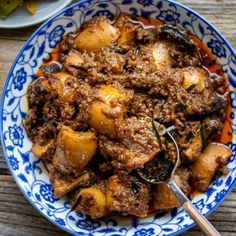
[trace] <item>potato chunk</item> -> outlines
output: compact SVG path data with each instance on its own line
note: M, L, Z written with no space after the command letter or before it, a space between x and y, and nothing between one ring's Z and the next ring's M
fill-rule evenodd
M173 62L171 57L169 53L169 44L165 42L159 42L155 44L152 50L154 62L156 66L157 70L158 69L165 67L172 67Z
M137 216L141 217L145 217L148 212L148 208L149 196L148 189L146 185L135 178L130 176L126 179L121 180L118 176L113 176L109 178L106 189L106 194L107 206L110 211L116 211L120 212L124 215L128 214Z
M200 93L204 90L205 86L205 78L207 77L207 73L203 69L195 67L189 67L185 69L184 68L183 76L184 78L182 87L183 86L186 90L190 90L195 89L196 92Z
M94 185L94 186L80 190L79 193L76 198L77 203L74 204L78 205L76 207L76 211L81 211L86 214L87 214L93 218L94 219L99 218L107 214L106 201L106 197L104 192L100 186L98 186Z
M59 100L65 103L70 103L74 102L76 97L77 79L68 73L64 72L59 72L54 74L52 75L54 76L50 77L51 84L55 92L57 93Z
M91 106L89 111L89 115L88 124L94 128L100 133L105 134L113 138L123 137L123 127L124 113L126 109L128 103L130 99L128 94L121 92L117 89L111 86L102 86L99 90L95 89L94 93L98 95L97 96Z
M74 76L78 76L79 72L80 72L80 68L83 67L84 61L84 60L81 54L77 51L73 49L72 49L65 58L63 67L68 71Z
M100 17L88 23L83 30L76 38L74 42L77 47L78 48L83 51L93 52L95 53L100 51L104 48L111 45L117 38L118 36L118 32L108 21L105 17Z
M196 160L199 156L202 150L202 139L200 131L194 136L194 137L189 140L189 144L188 146L183 152L182 160L186 162L192 162Z
M71 178L69 180L62 178L55 179L52 183L53 183L53 187L55 196L60 197L65 195L78 187L85 187L85 185L89 183L90 174L88 172L84 174L83 175L76 178L75 179Z
M78 172L84 169L85 167L95 154L97 145L96 140L96 135L92 132L76 132L70 128L66 126L62 126L57 138L56 145L56 150L53 159L53 165L60 171L64 173L73 173L76 175L80 174Z
M190 182L191 172L188 167L179 167L176 171L174 177L175 181L179 188L183 191L186 196L190 197L190 195L192 191L192 186Z
M178 201L166 183L162 183L154 186L153 193L153 197L154 207L156 210L160 210L165 209L163 210L171 209L175 207L179 207L179 203ZM186 167L181 167L177 169L177 170L174 177L176 183L186 196L190 196L192 189L189 183L190 173L190 172Z
M171 191L166 183L162 183L155 185L153 192L153 197L154 208L157 210L166 210L171 209L177 207L179 207L179 203L178 201Z
M73 50L71 51L70 51L68 55L65 59L65 64L69 66L72 66L77 67L81 65L84 61L82 57L77 51Z
M55 141L54 139L50 139L45 145L40 145L40 144L36 142L37 143L33 143L32 148L32 150L31 148L33 154L37 157L42 159L46 159L51 160L52 157L54 153L55 149Z
M50 179L51 180L55 196L60 197L64 196L65 195L70 192L79 187L88 187L92 185L94 181L94 173L87 171L82 172L79 176L75 178L71 176L68 178L64 177L66 176L61 176L60 174L55 168L49 161L44 161L44 165L45 164L48 171L49 171Z
M114 165L116 169L119 166L119 168L125 168L128 172L134 169L143 168L144 164L150 161L159 153L161 149L159 144L157 138L154 133L151 121L143 118L130 117L125 120L124 137L121 142L117 142L113 140L110 140L106 137L100 137L99 147L102 154L107 157L111 157L115 163L116 160L119 164L118 166L116 162Z
M226 164L227 160L231 157L232 154L230 150L225 146L220 144L214 143L210 143L203 151L197 160L193 163L192 168L192 181L195 189L204 192L205 190L206 192L209 187L211 183L214 176L222 165Z
M139 28L139 25L132 23L129 21L127 16L122 14L123 15L120 15L114 24L114 28L115 26L119 31L120 29L120 34L118 40L118 44L119 46L124 45L133 45L135 42L135 31L138 26Z
M195 161L199 156L202 150L203 146L202 134L201 129L201 122L199 121L186 121L186 127L188 128L182 131L176 131L180 133L178 133L178 137L177 139L179 147L181 151L180 153L181 161L185 163L189 163Z

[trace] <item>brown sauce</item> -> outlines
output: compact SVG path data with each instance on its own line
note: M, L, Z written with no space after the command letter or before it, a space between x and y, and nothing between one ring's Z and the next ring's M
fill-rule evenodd
M113 65L109 64L109 63L105 64L108 65L108 68L110 68L110 71L106 71L107 68L103 68L103 69L107 72L103 74L104 78L101 79L101 81L98 80L98 84L95 83L95 86L93 87L93 79L97 82L96 80L99 75L103 73L100 70L99 73L96 73L94 77L92 76L90 78L92 78L89 82L83 78L83 70L82 73L77 77L77 75L73 74L78 68L75 68L75 71L69 70L64 63L61 56L63 52L65 55L69 53L69 50L66 53L61 51L61 47L65 43L65 45L68 38L69 39L69 36L66 36L61 43L57 45L44 60L36 75L36 77L42 77L43 80L43 86L40 85L40 82L38 88L37 86L32 86L30 92L28 92L29 98L34 102L31 103L32 106L34 106L42 103L34 103L35 101L33 101L35 99L37 102L37 91L41 91L41 97L44 92L48 96L49 94L53 96L45 102L43 101L43 111L39 109L41 113L40 116L44 116L42 114L46 114L47 118L39 121L43 123L43 125L48 122L48 126L40 127L42 130L39 132L40 139L41 137L45 138L45 143L40 143L44 145L48 138L48 133L49 133L50 141L52 141L52 138L54 142L56 140L55 137L58 139L58 130L60 130L59 132L64 129L63 135L61 134L60 138L61 143L63 143L63 138L68 137L70 138L70 135L73 136L72 134L78 132L82 133L85 132L88 138L89 137L91 143L89 143L94 145L94 153L92 154L94 160L97 154L95 154L96 148L98 148L96 143L97 136L99 136L99 142L100 142L99 152L101 152L101 155L104 155L104 158L106 155L115 159L114 157L117 153L122 153L125 149L125 155L123 155L121 161L115 162L112 165L115 165L113 167L118 169L114 169L120 171L120 175L123 175L124 166L126 168L128 166L128 174L126 173L124 175L126 179L127 176L128 183L124 180L125 184L123 185L117 180L118 177L114 178L114 173L113 176L109 175L109 178L113 178L113 185L116 186L117 189L120 189L121 193L126 187L131 189L130 186L132 183L129 182L131 178L136 187L131 187L136 190L132 190L133 192L130 193L125 193L126 195L123 195L127 200L124 204L127 204L127 207L129 207L128 200L131 206L134 201L132 200L132 194L136 191L135 195L139 193L140 190L140 194L139 201L142 201L142 198L148 199L150 192L146 185L147 183L144 181L145 183L137 181L137 176L132 176L131 171L136 170L141 166L142 169L144 164L148 162L143 162L143 164L137 167L135 166L139 162L144 160L144 158L149 158L148 161L151 162L153 156L156 156L158 154L152 153L150 154L150 150L155 147L158 152L163 149L160 147L162 141L161 138L159 137L160 140L157 141L157 137L153 135L153 130L150 122L144 119L142 120L137 116L139 115L139 111L141 115L143 115L142 110L155 114L153 107L147 103L153 104L152 100L155 100L156 104L155 105L157 107L162 104L159 103L157 100L163 100L165 102L168 102L168 94L163 94L158 89L158 85L157 88L153 88L157 90L154 90L153 94L149 93L145 89L148 89L145 87L140 86L140 91L137 89L136 84L131 83L132 86L128 85L128 86L124 83L123 85L121 80L115 82L120 82L121 84L112 84L112 82L106 81L105 82L102 79L106 79L110 76L111 79L114 71L124 76L124 74L122 74L124 71L128 73L125 76L129 73L131 74L133 71L126 71L127 67L124 67L122 73L119 72L119 63L115 61L118 66L112 67ZM129 102L131 98L138 104L133 106L133 111L132 108L129 110L132 114L131 116L130 113L127 112L126 115L125 121L123 119L122 122L124 122L125 128L121 133L117 134L112 133L112 131L108 131L108 133L102 133L100 129L101 124L96 126L97 124L96 121L92 120L90 116L90 120L88 118L84 118L89 116L87 113L92 110L94 101L94 104L97 104L97 106L94 105L94 109L96 111L97 107L100 107L102 99L98 97L98 94L102 93L106 94L109 89L110 91L114 91L113 97L114 95L119 97L115 102L113 101L112 106L116 107L119 109L116 109L120 111L120 103L122 106L126 106L127 103L127 108L128 111ZM200 55L200 57L197 57L196 61L198 58L201 58L201 66L203 69L200 70L205 71L201 73L206 74L206 71L208 71L210 75L219 75L221 77L225 78L225 76L221 69L221 66L209 49L203 42L200 41L198 38L190 34L188 35L194 41L195 46L197 48L198 56ZM194 119L193 116L190 115L194 114L194 109L192 114L190 112L185 116L184 131L189 129L191 131L187 141L186 141L187 138L185 136L186 133L181 134L181 133L178 134L176 133L176 136L180 140L180 145L182 141L183 146L180 147L184 150L185 147L187 149L191 143L190 141L193 137L191 133L193 129L194 131L197 130L196 133L199 132L199 127L202 128L201 121L206 120L206 118L212 119L211 121L214 120L212 114L216 111L210 107L212 113L207 113L208 111L206 111L206 114L204 109L202 113L195 113L196 117ZM62 145L62 147L56 147L56 151L55 151L55 146L52 145L52 149L55 153L46 159L45 157L41 157L44 158L55 166L55 171L52 171L51 178L55 178L57 181L59 177L59 182L62 180L60 178L66 178L63 181L68 181L69 184L71 180L71 177L74 182L78 176L78 170L74 170L74 167L69 165L65 167L63 163L53 162L53 158L57 155L59 161L63 159L61 158L61 153L63 151L62 149L65 147ZM61 94L58 93L56 96L54 94L56 94L55 90L59 90L58 87L60 87L57 82L60 81L60 84L62 80L60 78L55 78L52 72L52 76L50 74L49 77L51 76L51 79L46 76L44 77L45 73L42 68L50 64L60 63L60 66L65 66L65 67L61 67L65 69L65 71L61 72L65 74L70 72L69 76L67 74L67 83L62 85ZM231 114L231 108L230 105L227 106L224 122L222 122L222 117L219 111L217 114L219 117L216 118L221 119L220 124L223 123L223 128L220 134L216 138L217 141L225 144L229 142L232 137L231 135L230 114ZM149 29L157 26L163 26L164 22L155 19L145 19L141 17L132 18L130 19L130 22L141 25L144 28L142 29L141 33L143 33L143 29ZM117 53L117 57L111 57L114 56L114 51L105 51L105 52L101 51L101 53L106 53L99 56L109 60L109 57L115 59L127 66L126 62L125 60L121 60L125 58L122 58L124 54L122 52ZM109 108L107 112L105 109L102 111L104 115L110 118L118 118L120 114L118 112ZM50 119L54 116L58 119L57 114L63 114L63 118L59 117L59 121L56 120L59 124L62 123L64 125L69 127L59 128L57 125L55 129L55 124L52 124L55 121L52 119L52 122L48 122L48 120L51 121ZM79 95L84 96L87 103L86 106L89 107L83 110L82 116L80 112L81 104L83 105L83 101L80 101L81 97L75 97L75 94L79 91ZM148 206L146 206L146 210L149 208L149 210L145 212L148 212L148 218L150 215L156 214L157 212L161 212L154 209L154 203L152 202L150 205L150 198ZM184 114L183 110L181 111L181 106L188 106L186 105L174 103L175 101L171 98L169 104L174 107L176 105L176 108L178 104L180 111L175 110L174 112ZM32 117L28 114L28 125L30 127L32 120L36 123L34 119L37 119L35 111L31 107ZM84 67L86 68L87 64L90 63L90 60L86 60L90 57L91 61L94 60L91 55L89 55L83 52L78 52L83 54L82 57L84 61L89 62L86 64L86 62ZM185 88L185 89L182 95L191 97L191 95L195 95L194 92L191 93ZM199 63L197 65L193 63L186 66L190 68L190 70L196 69L192 67L198 67L200 65ZM111 165L111 163L106 160L104 169L106 169L105 172L108 171L110 173L110 170L107 165ZM34 132L29 131L30 128L28 129L27 133L31 133L31 137L36 136L35 133L37 134L38 130L35 129ZM72 88L74 83L76 86L81 86L78 90L73 90L73 92L68 91ZM147 48L145 44L142 44L144 51L141 52L147 53L150 60L150 54L146 50ZM124 143L119 143L119 139L122 137L123 134L126 139ZM182 162L185 164L191 162L193 163L196 159L185 160ZM142 217L142 215L139 215L139 212L137 213L137 209L132 208L131 212L136 212L136 213L131 213ZM198 194L196 191L193 191L187 195L192 197ZM141 80L137 81L138 86L143 83L143 78L139 77ZM173 156L173 147L171 152L171 148L170 147L168 155ZM163 72L163 77L160 76L164 82L167 84L167 80L163 80L168 77L165 77ZM87 171L87 165L88 164L89 166L90 162L84 164L84 170ZM119 129L116 130L117 133L121 131L119 129L123 129L124 126L121 125ZM153 65L150 66L149 70L147 70L148 73L153 73L150 68L152 68ZM182 171L184 174L186 170L184 165L181 166L183 169ZM216 127L222 127L219 124L216 119ZM213 128L214 131L211 132L218 132L220 129ZM163 123L168 124L168 116ZM180 77L180 74L171 74L173 76ZM181 124L179 117L175 116L174 123L178 118ZM105 184L104 183L102 188L98 186L103 192ZM139 205L139 211L142 212L142 206ZM133 51L129 49L128 50L132 51L131 55L135 57L135 53L133 54ZM204 118L199 118L199 114L203 115ZM68 88L63 90L63 86L68 86ZM155 93L161 96L160 97L155 97ZM78 35L79 31L75 32L74 35ZM127 163L125 158L128 156L131 160L127 158ZM65 153L65 155L70 155L69 152ZM146 61L142 59L141 64ZM164 85L163 92L167 85ZM68 119L65 125L64 120ZM37 143L38 140L36 139L33 141ZM136 100L132 96L137 96ZM213 105L211 104L205 103L209 105L209 107ZM85 211L89 211L88 206ZM79 208L77 210L83 210L83 208ZM223 94L226 92L224 87ZM141 108L137 105L142 104ZM81 157L83 160L86 155ZM186 192L190 189L185 188ZM139 49L135 48L137 53ZM101 61L99 61L98 64L100 66ZM212 86L209 81L209 84L206 85ZM81 120L79 116L84 117ZM170 119L170 123L173 122L173 120ZM50 132L47 132L48 129L51 129ZM170 72L173 73L172 67ZM191 57L186 58L189 59L190 62ZM136 65L134 67L141 68ZM155 185L152 190L154 192ZM149 88L149 91L150 92L152 88ZM220 109L223 109L223 104ZM53 133L53 138L50 135ZM165 141L165 146L168 142ZM147 80L144 82L148 84ZM211 96L212 94L209 93L208 95ZM38 108L34 107L36 111ZM201 135L200 140L203 139ZM106 176L105 179L102 179L107 181ZM165 192L166 196L169 194ZM72 48L69 49L73 52ZM102 65L98 69L101 69ZM210 88L216 88L211 86ZM51 105L55 107L51 108ZM166 109L168 113L170 111ZM73 147L75 151L76 147ZM202 147L199 153L201 153ZM196 92L197 96L199 93ZM57 103L54 104L55 100ZM114 47L119 47L116 45ZM133 64L129 61L131 65ZM145 69L145 67L140 67ZM184 70L180 72L183 73ZM102 90L102 88L107 87ZM166 100L163 99L164 96ZM228 100L224 98L225 101ZM98 116L97 118L102 118ZM79 126L81 123L83 125ZM79 134L74 134L75 136ZM181 52L184 55L184 52ZM182 63L182 66L185 67ZM162 72L162 69L159 70ZM155 87L155 84L152 84ZM101 84L105 87L102 87ZM114 128L111 127L111 130ZM164 187L165 191L167 190ZM183 68L181 66L179 68ZM155 79L159 77L155 77ZM206 77L204 77L204 81ZM177 88L173 86L173 88ZM60 113L62 109L62 113ZM186 138L184 140L183 137ZM130 140L134 140L130 142ZM102 178L104 178L105 174ZM88 203L93 204L91 202ZM150 47L148 48L149 51ZM49 82L47 81L48 78ZM52 90L49 92L50 89ZM163 110L165 109L162 107ZM182 153L184 156L185 154ZM179 48L176 47L179 50ZM173 53L174 55L177 55ZM154 74L156 76L157 74ZM79 76L81 76L82 79ZM178 81L180 83L183 83ZM50 104L50 102L53 104ZM96 112L94 114L96 115ZM25 126L27 127L27 124ZM204 146L205 144L202 144ZM96 163L96 161L93 164ZM187 171L190 172L190 170Z
M225 76L221 68L221 66L214 55L207 46L207 45L203 43L200 39L193 35L190 35L192 39L197 46L199 50L199 52L202 57L202 65L208 69L211 73L215 73L220 75L221 76ZM56 46L49 54L44 60L44 61L40 67L43 65L46 65L51 63L54 61L59 61L60 45L61 44L65 41L66 37L61 41L61 43ZM160 20L156 19L146 19L142 17L136 17L138 21L131 20L132 24L133 23L137 22L137 24L142 24L145 28L149 26L160 26L164 24L164 22ZM40 68L36 74L36 78L42 75Z
M225 78L226 80L226 77L221 68L220 64L217 60L215 56L207 46L207 45L200 40L200 39L195 36L190 34L190 36L196 45L197 45L199 52L202 57L202 64L210 73L214 73L219 75ZM218 141L224 144L226 144L232 140L232 132L230 120L231 120L230 115L232 113L232 109L230 105L230 103L228 103L226 110L225 120L224 121L222 130L216 141ZM43 73L40 68L41 68L41 66L47 65L55 62L59 63L60 45L66 40L66 36L48 55L44 60L37 72L35 77L39 77L43 75ZM164 22L160 20L156 19L146 19L142 17L137 17L136 16L135 21L137 20L137 24L141 24L145 27L156 26L160 26L164 24Z

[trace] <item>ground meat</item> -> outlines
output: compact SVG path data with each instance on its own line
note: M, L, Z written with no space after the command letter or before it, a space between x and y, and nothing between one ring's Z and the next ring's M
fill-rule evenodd
M210 140L214 140L217 135L219 135L219 131L221 130L223 124L222 123L222 119L219 117L217 117L213 115L209 117L207 117L202 121L201 128L201 132L203 140L203 143L206 147L206 145L209 141Z
M123 72L124 68L126 65L125 57L124 56L113 51L107 50L102 50L102 52L97 54L96 56L96 60L102 63L101 64L100 70L105 73L110 73L119 74Z
M58 100L56 99L52 102L46 102L46 103L43 108L43 116L48 119L56 121L60 121L62 122L68 120L70 120L75 114L76 110L76 106L70 104L64 103L62 103Z
M151 194L148 182L140 173L147 173L156 177L156 173L162 173L168 166L168 173L172 171L176 157L176 147L160 134L160 130L154 129L154 121L159 123L163 129L173 127L171 133L177 142L180 152L181 165L176 174L176 180L184 193L189 196L194 189L189 183L189 167L200 161L203 152L220 133L225 116L225 109L228 103L227 85L219 64L209 59L213 58L204 49L201 42L188 32L171 25L158 22L154 25L143 27L148 21L139 22L140 18L121 15L112 23L104 16L96 18L86 23L77 31L66 36L59 45L60 65L48 67L44 64L39 74L45 76L37 78L29 85L27 93L30 108L25 120L25 130L33 143L32 150L35 155L45 160L54 167L49 171L56 195L61 196L73 190L73 206L78 211L82 211L94 218L112 214L133 215L143 217L147 215L149 204L156 209L170 209L179 205L165 182L154 186ZM95 177L89 186L79 185L79 177L84 173L92 173ZM225 173L225 164L219 156L217 163L221 172ZM72 136L59 136L63 126ZM77 199L81 192L83 196L82 203ZM87 35L84 40L81 35ZM62 158L62 151L66 160Z
M194 115L201 115L210 114L214 112L219 110L220 108L224 107L227 101L227 100L225 97L219 96L215 93L211 93L208 91L204 91L203 94L200 95L196 94L190 94L187 99L186 102L186 111L187 115L193 116Z
M145 94L135 94L128 108L128 115L132 115L141 114L149 116L149 117L153 117L154 109L154 99L153 99L149 96Z
M197 52L191 53L187 53L179 49L177 48L179 47L172 47L170 50L170 54L173 59L174 62L173 67L178 67L180 68L190 66L200 66L201 64L201 60Z
M51 92L52 90L50 83L47 79L48 78L40 77L32 82L29 86L28 88L27 95L30 107L31 106L39 106L43 104L44 104L45 101L49 101L51 98L55 97L55 94Z
M113 176L109 178L107 186L108 198L108 206L111 211L119 212L125 215L130 214L141 217L145 217L148 213L149 191L147 186L136 178L131 176L128 178L118 178L117 176Z
M25 129L27 133L31 140L34 140L36 130L37 126L38 125L39 125L38 115L38 111L36 107L33 107L35 108L29 110L25 119L24 126Z
M100 136L99 146L101 153L108 158L112 158L113 159L112 163L115 169L119 170L124 168L130 171L133 169L142 168L145 163L152 160L161 150L160 145L153 129L152 123L149 119L132 117L126 119L125 124L124 134L124 138L118 142L114 140L109 139L105 136Z
M113 167L110 160L108 160L99 164L99 171L101 171L104 176L111 176L114 172Z
M57 133L57 130L55 126L49 123L42 123L44 124L38 127L36 132L35 135L34 139L35 141L36 142L43 145L44 144L50 139L55 137Z
M189 182L190 178L191 172L188 168L184 167L179 167L181 168L178 168L175 175L175 179L177 184L184 193L186 196L190 197L190 195L192 191L192 187Z

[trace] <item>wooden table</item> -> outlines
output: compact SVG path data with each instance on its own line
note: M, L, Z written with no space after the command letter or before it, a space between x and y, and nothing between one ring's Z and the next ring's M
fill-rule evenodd
M21 193L10 174L0 145L0 236L11 236L15 235L20 236L66 236L67 234L42 217L27 201ZM230 42L234 49L236 49L236 0L179 0L178 2L182 3L198 12L216 26ZM38 26L14 30L0 30L0 95L1 95L5 79L6 78L12 62L20 49L28 38ZM229 236L236 235L236 187L220 207L209 217L209 219L222 235ZM181 235L189 236L192 235L196 236L200 235L200 231L196 227Z

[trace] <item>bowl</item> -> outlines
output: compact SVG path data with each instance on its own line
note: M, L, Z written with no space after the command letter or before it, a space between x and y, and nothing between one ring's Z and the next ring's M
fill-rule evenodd
M32 15L27 11L25 7L20 7L16 9L5 19L0 19L0 28L18 28L30 26L44 21L67 6L67 5L73 1L74 0L61 0L53 1L47 0L45 1L38 1L36 2L37 8L37 12L33 15Z
M173 210L169 213L160 213L141 219L133 217L119 218L113 217L102 220L92 220L81 213L76 213L72 210L67 198L58 198L54 196L47 172L41 160L34 157L30 150L31 144L23 127L23 123L28 108L26 96L27 87L34 77L40 65L49 52L60 42L64 35L77 29L84 22L96 16L104 15L112 17L122 12L134 15L139 15L144 17L160 19L187 29L200 38L208 47L222 65L222 69L228 79L231 101L224 130L228 144L233 154L227 165L229 173L216 179L211 185L206 193L198 194L194 197L193 202L197 209L207 217L224 199L236 183L236 143L235 139L236 125L235 115L236 109L236 95L234 91L236 87L236 57L235 52L223 36L208 22L195 12L180 4L169 0L162 1L154 0L84 0L65 9L51 18L45 23L30 37L17 56L11 68L4 87L1 110L1 135L3 148L9 168L15 180L22 192L28 200L42 215L62 229L74 235L131 235L135 236L146 235L175 235L188 229L194 225L189 215L181 208Z

